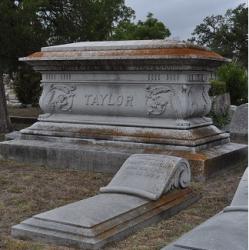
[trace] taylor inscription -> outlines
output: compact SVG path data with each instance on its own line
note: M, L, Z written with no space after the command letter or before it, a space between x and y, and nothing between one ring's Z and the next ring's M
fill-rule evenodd
M92 94L88 94L84 96L84 104L88 106L120 106L133 107L134 105L134 97L130 95L123 95L105 94L98 94L100 95Z

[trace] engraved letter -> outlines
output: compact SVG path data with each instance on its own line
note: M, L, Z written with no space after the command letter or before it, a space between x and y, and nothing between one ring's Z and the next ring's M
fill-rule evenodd
M100 96L100 105L103 106L104 104L105 99L109 96L106 94L105 96L101 95Z
M120 106L123 104L123 96L118 96L117 99L117 105Z
M85 98L87 98L86 105L89 105L89 100L92 95L85 95Z
M93 99L93 103L92 101L91 105L99 105L98 98L98 96L96 94Z
M116 104L112 102L113 100L112 99L112 95L113 94L109 95L108 105L113 105Z
M133 96L127 96L126 105L127 106L133 107Z

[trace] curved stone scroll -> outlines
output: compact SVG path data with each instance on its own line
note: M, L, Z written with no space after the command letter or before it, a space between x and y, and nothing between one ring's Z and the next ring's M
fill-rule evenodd
M107 186L100 189L100 192L109 193L119 193L130 194L152 200L158 200L162 194L167 192L175 188L185 188L189 185L191 177L191 173L189 164L186 160L182 158L164 155L150 154L134 154L127 159L112 180Z

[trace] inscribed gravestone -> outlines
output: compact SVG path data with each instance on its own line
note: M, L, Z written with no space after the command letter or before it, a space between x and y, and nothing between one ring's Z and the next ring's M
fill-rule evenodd
M238 142L245 143L247 143L248 139L248 104L243 104L239 106L238 106L232 118L231 124L230 127L231 140Z
M187 161L181 158L170 156L165 157L165 155L139 154L135 154L128 158L128 159L112 180L109 185L100 189L101 192L107 192L126 193L141 196L148 199L157 200L163 193L168 191L173 188L179 188L177 187L185 188L189 184L190 180L190 169L189 165Z

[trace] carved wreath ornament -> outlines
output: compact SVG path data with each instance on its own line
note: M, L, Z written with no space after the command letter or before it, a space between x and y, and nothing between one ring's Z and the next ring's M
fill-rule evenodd
M73 102L75 95L74 90L75 92L76 88L75 86L63 86L65 85L56 86L52 84L48 93L47 94L49 109L50 107L51 112L53 112L57 110L66 111L70 111L72 110Z
M164 113L169 102L171 102L171 96L173 93L172 89L168 87L162 86L155 86L157 87L152 86L148 86L146 89L146 101L147 111L148 115L160 115Z

